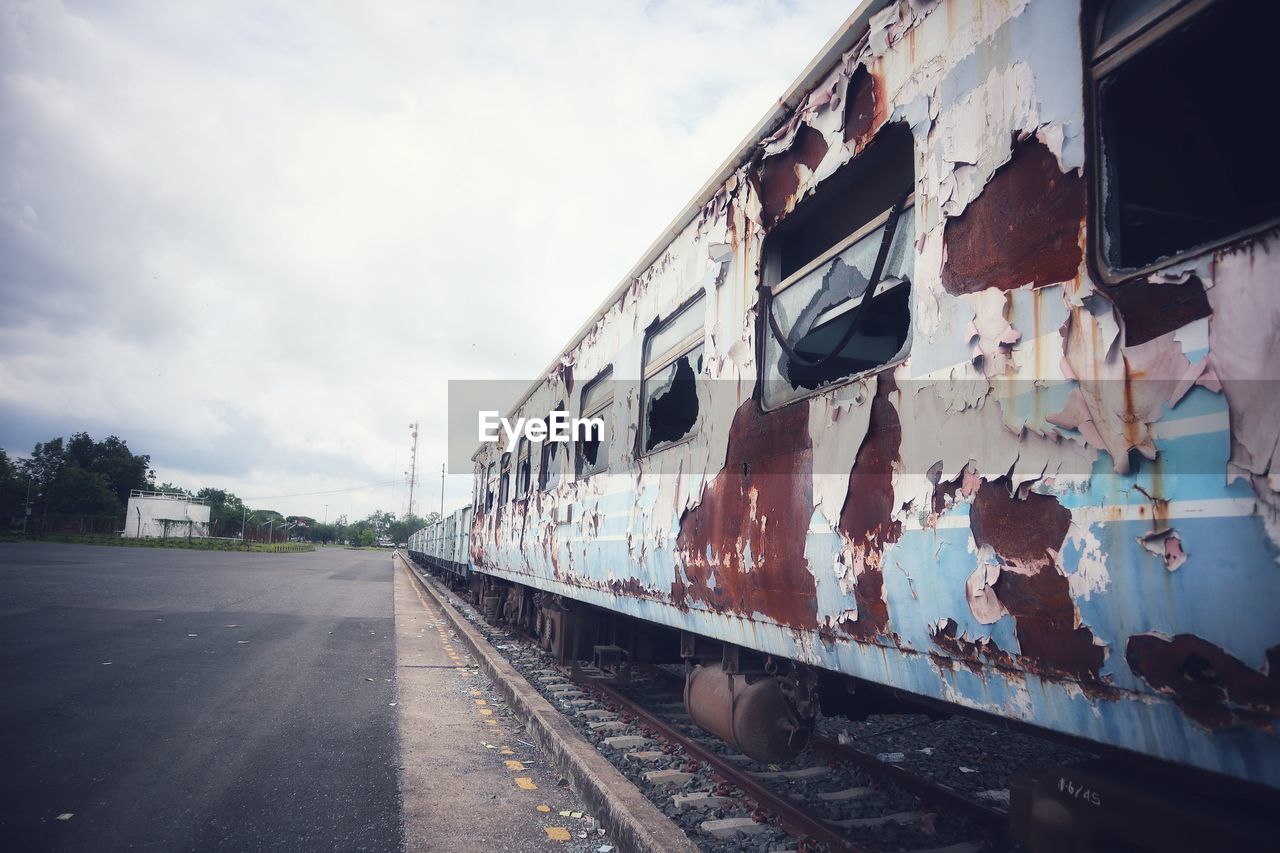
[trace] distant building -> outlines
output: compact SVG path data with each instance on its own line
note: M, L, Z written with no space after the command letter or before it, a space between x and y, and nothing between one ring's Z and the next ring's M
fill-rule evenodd
M128 503L127 515L122 537L130 538L207 537L209 532L210 508L207 503L184 494L132 490Z

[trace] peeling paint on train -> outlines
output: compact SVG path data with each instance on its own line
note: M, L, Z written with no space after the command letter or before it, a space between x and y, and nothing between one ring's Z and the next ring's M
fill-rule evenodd
M1280 539L1280 345L1280 235L1265 233L1118 285L1096 283L1085 259L1089 226L1079 7L1054 0L904 1L866 3L837 47L731 161L518 405L525 417L578 408L581 387L610 366L619 388L609 412L608 471L576 479L571 455L561 451L548 478L535 452L534 495L474 513L470 553L475 569L632 616L1117 746L1280 787L1280 743L1268 726L1280 713L1275 678ZM908 126L915 172L909 356L848 383L809 391L767 413L760 404L761 286L770 239L892 126ZM701 292L704 372L694 434L653 454L639 451L645 330ZM480 475L498 455L484 448L475 457Z

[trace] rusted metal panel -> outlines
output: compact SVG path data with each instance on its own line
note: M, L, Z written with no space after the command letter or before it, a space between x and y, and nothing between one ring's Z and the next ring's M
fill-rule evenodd
M1085 131L1078 5L1053 1L905 2L863 8L840 53L781 100L786 106L732 157L728 167L518 405L525 417L578 405L574 378L615 371L608 471L577 479L563 454L549 488L474 513L470 551L475 569L640 618L1135 751L1280 787L1280 744L1266 722L1280 716L1274 679L1280 599L1280 466L1279 332L1280 234L1262 234L1120 287L1094 282L1086 264ZM909 126L916 177L910 355L899 363L763 413L758 403L760 282L768 236L893 122ZM655 454L636 452L644 330L700 292L706 307L703 379L694 434ZM487 446L476 454L480 472L499 457Z
M1187 715L1208 728L1247 724L1270 729L1275 719L1275 710L1280 704L1280 645L1266 650L1266 664L1262 670L1254 669L1215 645L1199 637L1187 633L1165 638L1154 633L1130 636L1125 654L1130 668L1158 690L1170 694Z
M804 555L804 538L772 534L770 524L782 530L805 530L813 511L811 490L812 462L807 432L801 420L807 413L797 407L781 418L761 414L752 400L739 407L730 430L724 467L704 489L701 501L681 518L676 553L683 577L673 582L673 598L679 602L700 601L717 610L730 611L749 617L760 613L780 624L805 629L817 627L817 602L815 585Z
M980 195L959 216L947 221L944 237L947 260L942 270L943 285L950 294L974 293L991 288L1003 290L1057 283L1074 278L1083 257L1080 235L1085 209L1085 181L1074 169L1063 172L1057 159L1044 143L1033 137L1014 145L1009 161L994 173Z
M891 380L880 381L870 407L870 415L865 436L849 475L848 489L840 515L838 528L844 542L844 555L854 574L854 596L856 603L856 618L840 620L840 629L858 639L868 641L885 634L889 625L889 613L883 590L883 555L885 547L897 541L902 534L902 521L895 518L893 477L902 435L902 426L888 394L894 387Z
M791 146L783 153L766 159L756 171L758 183L762 219L768 225L775 223L794 206L797 191L803 179L799 167L810 173L814 171L826 155L829 146L822 134L809 126L801 124L798 128Z

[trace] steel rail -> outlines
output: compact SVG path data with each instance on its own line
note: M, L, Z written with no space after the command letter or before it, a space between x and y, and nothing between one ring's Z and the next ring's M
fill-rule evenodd
M628 697L620 693L607 684L583 677L577 681L582 686L596 689L661 734L664 738L683 747L687 754L710 766L723 778L742 790L760 806L776 814L783 829L797 838L808 837L825 844L831 849L851 853L872 853L871 849L859 846L817 817L800 808L742 770L694 741Z
M914 773L879 760L873 755L825 736L814 734L810 741L810 748L826 757L858 764L874 776L890 781L930 802L960 813L987 828L1008 831L1009 817L1006 812L982 804L951 788ZM673 681L681 680L678 675L661 667L648 667L649 672Z
M830 758L856 763L874 775L887 779L932 803L941 805L958 812L989 828L1007 831L1009 826L1009 816L1005 812L979 803L951 788L914 773L879 760L875 756L816 733L810 740L810 748Z

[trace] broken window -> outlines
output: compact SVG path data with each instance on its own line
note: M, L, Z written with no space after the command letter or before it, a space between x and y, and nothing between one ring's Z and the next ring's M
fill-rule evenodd
M527 438L522 438L519 443L517 452L516 473L516 489L515 493L517 497L523 497L529 492L531 484L531 472L530 443Z
M511 463L511 453L504 453L501 458L498 499L498 504L506 504L510 497Z
M493 462L488 465L484 489L484 507L486 512L492 510L495 496L496 478L496 467Z
M1280 221L1280 173L1270 165L1269 134L1249 122L1271 110L1259 86L1274 75L1271 59L1273 37L1280 27L1280 4L1262 3L1128 0L1098 4L1093 8L1091 72L1094 94L1096 223L1094 252L1104 277L1113 283Z
M584 438L577 440L575 445L576 453L575 464L577 476L583 477L607 468L608 464L609 426L608 412L614 398L611 367L607 369L583 388L581 402L581 419L601 418L604 428L588 430Z
M768 239L765 249L763 280L764 347L762 401L766 409L776 408L815 390L900 360L909 351L911 318L911 280L914 270L914 158L912 136L906 127L891 126L882 130L868 150L831 179Z
M646 453L679 441L693 432L697 423L699 408L696 381L703 369L704 303L701 294L649 332L644 343L643 378L641 392L641 447Z
M539 466L539 489L544 491L557 488L561 479L561 464L560 460L561 448L561 443L547 439L542 442ZM553 411L563 411L565 406L561 403L557 405ZM548 425L551 420L548 416Z

